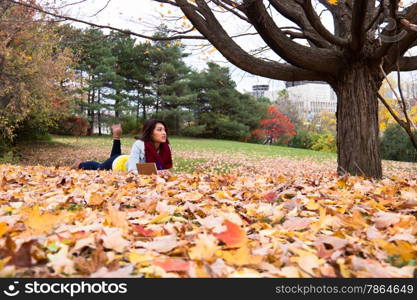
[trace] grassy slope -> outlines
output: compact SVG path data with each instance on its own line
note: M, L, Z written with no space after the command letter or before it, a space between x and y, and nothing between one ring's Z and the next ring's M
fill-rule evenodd
M305 160L312 161L319 164L324 163L336 163L336 154L287 147L262 145L223 140L176 137L170 137L170 141L174 150L174 171L192 172L210 161L217 160L218 171L222 172L243 164L245 160L258 161L280 159L299 161ZM54 135L50 141L42 141L31 144L20 145L21 151L20 165L69 166L75 159L103 161L108 158L111 148L111 137L107 135L103 136L83 137L78 138L67 136L58 136ZM417 164L388 161L383 161L384 169L393 173L397 169L408 172L415 172ZM133 136L125 135L122 141L122 152L128 154L134 141Z

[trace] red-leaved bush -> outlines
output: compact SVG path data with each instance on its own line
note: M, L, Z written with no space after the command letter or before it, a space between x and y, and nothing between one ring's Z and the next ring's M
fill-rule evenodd
M268 106L267 110L267 114L269 118L260 121L260 128L252 131L252 135L258 138L265 138L270 137L274 140L285 137L290 137L295 135L296 133L294 126L287 117L280 112L275 106Z

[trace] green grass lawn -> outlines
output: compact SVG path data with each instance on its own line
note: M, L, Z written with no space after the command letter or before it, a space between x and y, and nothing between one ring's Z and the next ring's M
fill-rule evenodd
M209 167L214 171L221 173L240 166L248 161L259 161L278 158L300 159L306 159L320 162L335 159L336 154L286 147L255 144L224 140L177 137L169 137L175 155L174 172L191 172ZM77 158L84 160L104 161L110 153L112 140L109 135L85 137L58 136L53 134L49 140L19 145L21 157L19 164L23 165L27 164L31 165L36 164L48 166L68 166ZM124 135L122 139L122 152L128 154L135 139L130 135Z
M175 150L180 151L205 152L232 154L238 152L238 153L250 156L262 156L267 158L269 157L280 156L294 158L307 158L320 161L324 159L329 159L336 158L336 154L288 147L272 145L273 146L225 140L208 139L181 137L170 137L169 139L172 146ZM81 137L77 140L76 138L68 136L52 136L52 140L45 143L64 145L90 146L94 145L98 147L111 147L111 140L109 136L103 136ZM132 136L122 136L122 142L124 147L128 146L129 147L136 141Z
M298 162L306 161L319 167L332 165L330 169L336 169L336 154L288 147L263 145L224 140L177 137L169 137L174 151L174 172L189 172L210 170L222 173L241 166L253 165L253 162L261 162L275 160ZM112 140L110 135L81 137L62 136L52 135L50 139L28 143L28 142L18 145L17 150L18 156L10 156L0 159L0 163L7 163L23 165L70 166L77 158L84 161L93 160L101 162L107 159L110 153ZM398 171L412 173L416 171L417 164L411 163L388 161L383 161L384 170L394 174ZM123 154L129 154L132 145L135 141L132 135L124 135L122 139L122 150Z
M263 157L268 158L276 156L295 158L307 158L319 161L326 159L336 158L336 153L328 153L303 149L300 149L282 146L254 144L252 143L246 143L234 141L210 139L200 139L192 138L176 137L170 139L174 148L175 147L184 151L205 151L221 153L227 153L231 154L237 152L249 156Z

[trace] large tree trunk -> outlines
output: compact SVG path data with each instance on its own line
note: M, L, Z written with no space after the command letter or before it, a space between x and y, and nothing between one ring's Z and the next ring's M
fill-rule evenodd
M382 173L379 140L378 103L376 94L381 84L379 73L377 67L371 67L362 63L356 63L348 66L334 87L338 98L337 111L336 115L337 119L337 138L338 160L338 174L341 175L346 173L377 178L382 178Z

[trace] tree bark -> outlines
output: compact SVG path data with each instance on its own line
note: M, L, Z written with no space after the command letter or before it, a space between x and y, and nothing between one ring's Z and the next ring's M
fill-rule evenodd
M138 129L139 123L140 107L140 92L138 90L137 94L137 98L136 101L137 99L136 108L136 126Z
M145 92L142 92L142 112L143 122L145 122L146 118L147 120L146 111L145 99L146 95Z
M88 105L87 114L89 118L89 126L88 133L86 133L90 136L94 134L94 121L95 115L94 108L91 106L94 104L95 100L95 90L94 88L88 91Z
M336 118L337 116L337 138L338 160L338 175L349 174L376 178L382 178L382 172L379 141L378 104L376 95L381 84L381 78L378 68L374 66L372 67L363 62L359 62L347 66L344 72L333 86L336 92L338 98Z
M116 92L116 97L114 106L115 110L115 118L118 119L119 119L120 115L120 92L118 89Z
M102 129L101 114L101 110L100 106L101 102L101 94L100 89L99 87L98 92L97 103L99 104L98 107L97 117L98 127L99 132L98 133L100 137L102 134Z

